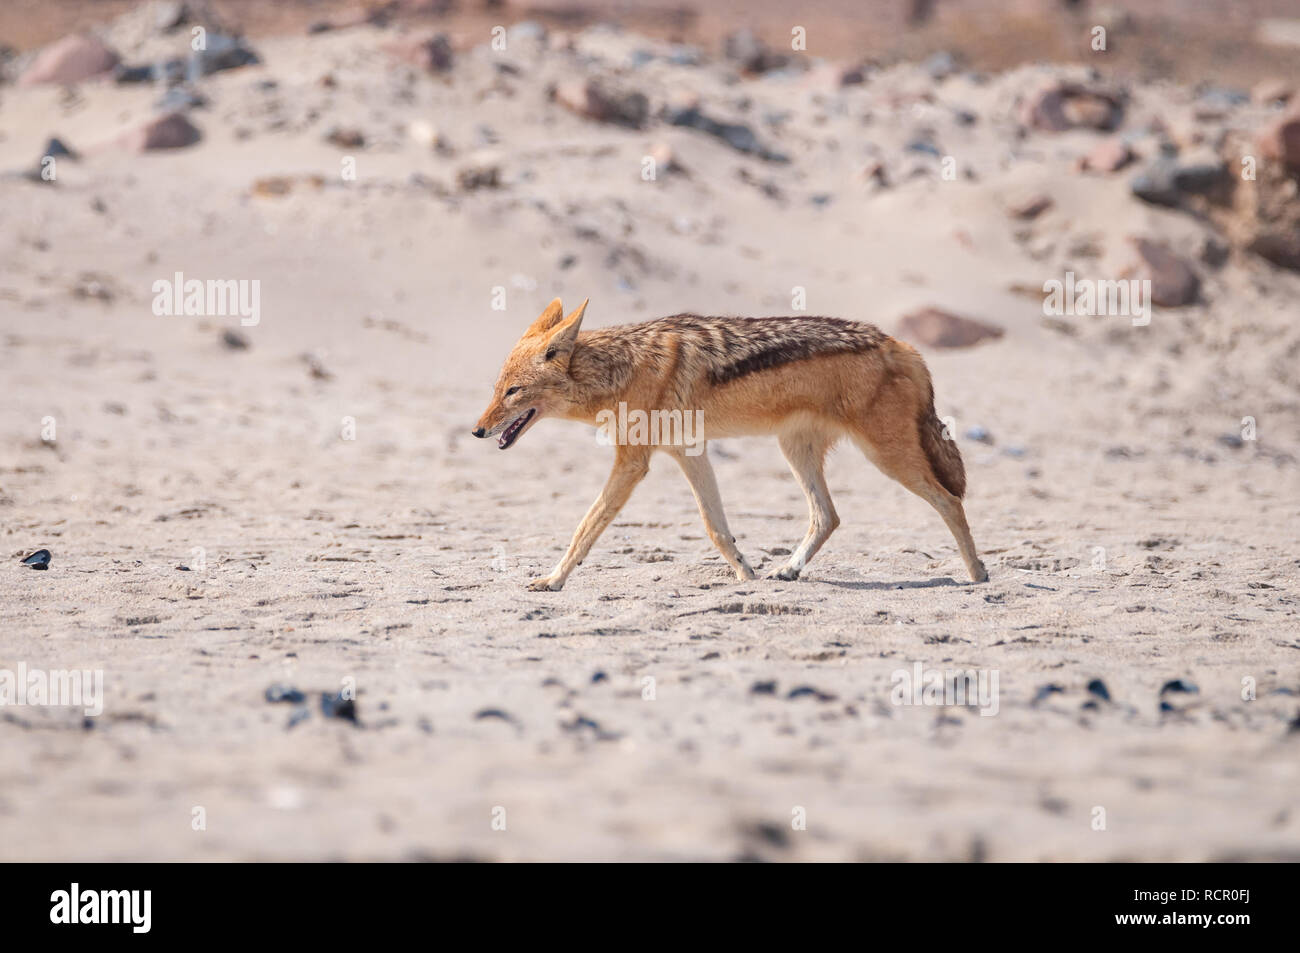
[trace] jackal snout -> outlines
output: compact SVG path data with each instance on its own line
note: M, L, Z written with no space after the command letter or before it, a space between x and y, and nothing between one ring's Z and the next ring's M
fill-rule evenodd
M569 360L576 344L587 300L566 318L559 298L553 300L517 343L506 360L496 383L492 399L472 432L475 437L484 438L499 434L498 447L505 450L513 445L527 429L545 414L563 414L573 400L572 383L569 374Z

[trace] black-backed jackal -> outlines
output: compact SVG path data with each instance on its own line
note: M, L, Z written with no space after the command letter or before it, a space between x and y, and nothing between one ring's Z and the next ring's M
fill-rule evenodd
M618 440L613 469L602 492L579 525L564 556L549 575L531 582L531 589L559 590L627 500L648 469L651 452L661 450L676 458L691 485L710 538L741 580L755 577L729 530L714 473L703 447L708 439L773 433L809 502L810 524L806 536L774 577L793 581L839 524L823 474L826 452L843 436L853 441L880 470L932 505L952 532L972 581L988 579L976 551L961 502L966 486L961 455L935 414L930 376L918 351L865 323L822 317L733 318L679 315L641 323L580 332L587 301L566 317L557 298L528 329L506 360L491 400L473 433L480 438L499 434L499 447L506 450L543 417L553 416L601 425L616 406L625 413L692 415L702 426L691 446Z

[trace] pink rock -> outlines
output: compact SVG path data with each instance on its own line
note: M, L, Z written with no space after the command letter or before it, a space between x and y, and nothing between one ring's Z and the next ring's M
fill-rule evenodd
M75 34L64 37L41 50L20 77L19 84L26 86L49 83L71 84L105 74L114 69L119 62L119 56L97 38L83 34Z
M1137 253L1137 262L1132 270L1137 278L1151 280L1151 302L1164 307L1176 307L1190 304L1196 300L1199 289L1199 279L1191 264L1175 253L1166 245L1138 237L1130 237L1129 241Z
M1088 171L1104 173L1113 173L1122 169L1134 160L1135 155L1128 145L1117 137L1110 137L1097 144L1092 150L1080 159L1077 166L1080 171Z
M138 152L183 148L198 142L202 136L200 130L192 124L183 113L173 112L154 118L140 127L130 131L121 138L121 144L131 151Z
M1257 144L1261 157L1269 161L1278 162L1292 169L1300 168L1300 111L1294 111L1266 126L1257 136Z
M898 331L901 336L926 346L938 348L957 348L973 346L983 340L1001 338L1005 332L1002 328L976 320L959 316L934 308L926 308L903 316L898 325Z

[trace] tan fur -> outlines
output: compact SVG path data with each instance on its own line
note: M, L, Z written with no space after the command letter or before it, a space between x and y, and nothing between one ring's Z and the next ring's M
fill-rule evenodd
M945 438L935 413L930 376L919 353L868 324L825 318L709 318L687 315L586 332L579 331L587 301L566 318L556 298L526 332L505 361L492 400L475 429L475 436L500 435L509 447L546 415L597 424L599 414L624 403L628 410L702 412L702 440L774 433L810 504L809 532L776 577L793 580L839 524L823 475L824 455L843 436L852 440L879 469L934 506L952 532L972 580L988 578L974 547L962 505L966 478L956 443ZM691 486L710 537L741 580L754 575L729 530L708 453L693 455L681 446L618 446L608 483L579 526L568 549L550 575L534 581L530 588L558 590L617 514L648 469L650 453L659 449L676 458Z

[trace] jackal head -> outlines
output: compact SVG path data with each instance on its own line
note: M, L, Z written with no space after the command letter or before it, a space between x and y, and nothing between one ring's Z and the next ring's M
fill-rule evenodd
M481 438L501 434L498 443L500 449L508 449L535 423L548 413L560 414L573 403L573 387L569 372L569 360L576 343L587 300L565 318L560 298L555 298L527 330L506 359L497 381L492 399L472 433Z

